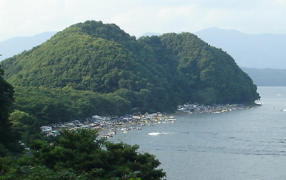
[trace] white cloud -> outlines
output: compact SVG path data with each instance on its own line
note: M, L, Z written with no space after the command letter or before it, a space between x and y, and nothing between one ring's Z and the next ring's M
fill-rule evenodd
M259 32L286 33L286 22L283 17L286 17L286 0L210 0L103 0L24 0L0 0L0 40L19 35L29 35L49 31L60 30L72 24L87 20L101 20L105 22L118 24L123 29L131 34L138 35L148 32L173 32L188 31L193 32L201 29L215 26L236 29L248 32Z

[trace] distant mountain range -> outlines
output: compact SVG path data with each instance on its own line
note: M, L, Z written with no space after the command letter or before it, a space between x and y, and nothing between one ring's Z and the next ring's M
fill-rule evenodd
M24 51L24 50L28 50L44 42L50 38L56 33L54 32L46 32L32 36L22 37L16 37L3 41L0 42L0 54L3 56L0 56L0 61L7 58L11 57Z
M242 70L248 74L253 80L256 85L261 86L286 86L286 69L271 69L267 68L265 69L247 68L242 68Z
M236 61L238 65L242 67L282 69L286 69L286 53L285 49L286 45L286 34L248 34L244 33L234 30L228 30L216 28L211 28L203 30L196 33L200 38L207 42L211 45L222 49L231 55Z

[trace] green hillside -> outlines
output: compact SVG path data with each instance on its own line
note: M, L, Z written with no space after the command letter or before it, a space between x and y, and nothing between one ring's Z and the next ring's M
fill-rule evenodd
M93 21L73 25L58 33L45 43L21 54L8 59L1 63L5 72L5 77L12 85L16 86L20 95L24 90L28 94L38 87L49 89L67 89L94 92L99 96L120 97L129 108L128 112L137 112L174 111L177 105L189 102L209 104L226 103L253 103L259 96L251 79L238 67L230 56L221 50L210 46L191 33L176 34L175 33L165 34L161 36L143 37L137 40L122 30L116 25ZM41 97L45 98L45 93L41 93ZM95 113L101 110L95 109Z
M166 48L171 51L179 62L177 68L178 73L180 74L180 78L187 82L188 91L193 93L192 100L197 102L208 103L239 103L252 102L258 98L258 95L256 91L256 87L248 75L239 68L232 57L225 52L209 45L191 33L183 33L179 34L171 33L161 36L161 39Z

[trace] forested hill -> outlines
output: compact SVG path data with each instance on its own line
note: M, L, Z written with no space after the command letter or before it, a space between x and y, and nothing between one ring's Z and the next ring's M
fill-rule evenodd
M94 92L103 96L120 99L120 103L128 104L129 111L173 111L179 103L193 102L209 104L224 103L253 103L259 96L252 81L236 64L232 57L223 51L209 45L191 33L184 33L178 34L172 33L159 36L143 37L138 40L126 33L114 24L105 24L95 21L86 21L86 22L73 25L55 35L48 41L30 50L6 60L1 63L5 72L6 79L15 86L19 87L32 88L38 87L45 88L69 89Z

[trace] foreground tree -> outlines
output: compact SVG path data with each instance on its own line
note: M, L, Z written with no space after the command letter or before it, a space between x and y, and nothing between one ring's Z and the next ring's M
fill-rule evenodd
M138 146L133 146L121 143L111 143L99 138L95 131L81 129L74 131L63 131L61 135L52 140L38 140L31 147L32 156L24 156L16 161L12 161L8 159L2 159L2 175L6 180L15 179L39 179L43 180L50 179L97 179L106 179L110 180L115 179L138 180L136 179L149 180L159 180L166 176L162 169L158 169L160 163L154 156L147 153L142 154L138 152Z
M8 82L3 79L4 72L1 68L1 65L0 67L0 156L6 155L10 152L15 152L19 150L19 145L17 142L17 140L15 132L13 132L11 123L10 122L8 118L9 118L9 114L12 108L13 100L13 96L14 92L13 88Z

